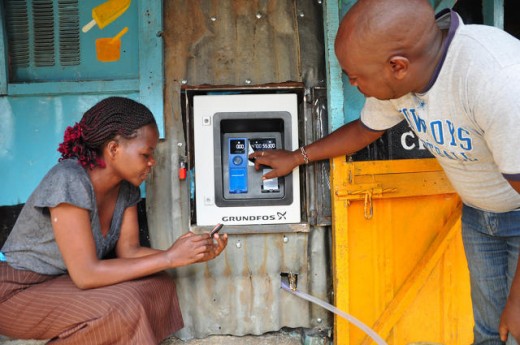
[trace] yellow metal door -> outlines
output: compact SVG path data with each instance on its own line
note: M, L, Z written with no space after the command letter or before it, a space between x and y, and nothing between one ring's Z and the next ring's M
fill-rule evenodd
M390 345L425 344L467 345L472 342L473 320L470 299L469 275L463 249L460 230L461 203L435 159L420 159L360 162L346 162L343 156L332 160L333 250L333 270L335 305L340 309L352 315L373 329ZM334 325L335 345L373 344L372 340L356 327L342 318L336 317Z

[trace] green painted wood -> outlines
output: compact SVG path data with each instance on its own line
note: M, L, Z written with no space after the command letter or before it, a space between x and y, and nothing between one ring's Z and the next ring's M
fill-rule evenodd
M127 80L100 81L90 82L52 82L30 83L23 83L9 84L9 96L28 96L45 95L52 96L70 94L84 95L89 94L101 94L124 93L134 93L139 88L140 82L138 79L131 79Z
M341 126L345 122L343 113L344 101L342 71L336 58L334 51L334 41L339 23L339 7L337 0L325 0L324 17L325 53L326 63L327 85L328 113L329 132Z
M430 2L436 13L443 9L448 8L452 8L454 5L456 1L457 0L430 0Z
M7 70L7 52L5 46L2 42L6 42L6 36L5 25L3 19L0 22L0 95L3 95L7 94L7 86L8 82L7 77L8 77ZM0 19L5 18L4 9L4 0L0 0Z
M504 0L482 0L483 16L483 21L485 25L494 26L501 29L504 29Z
M350 122L359 118L360 114L365 102L365 98L363 94L359 92L357 88L351 85L347 76L343 72L342 78L344 86L344 97L345 101L344 110L344 123ZM356 2L355 0L343 0L341 8L341 18L345 15Z
M162 32L163 28L162 15L162 1L154 1L140 0L138 4L139 8L139 81L139 100L150 109L156 118L159 129L160 138L164 138L164 99L163 92L164 78L163 45Z

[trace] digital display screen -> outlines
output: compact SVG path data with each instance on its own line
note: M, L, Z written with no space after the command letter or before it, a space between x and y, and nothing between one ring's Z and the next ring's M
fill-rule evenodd
M259 151L276 149L276 139L274 138L252 138L249 140L251 146L254 151Z
M244 154L246 151L245 139L230 139L229 144L230 142L230 153L233 154Z

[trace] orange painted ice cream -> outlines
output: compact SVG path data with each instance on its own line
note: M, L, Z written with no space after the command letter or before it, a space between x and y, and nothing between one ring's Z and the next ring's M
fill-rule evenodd
M131 0L108 0L92 9L92 21L85 25L82 30L84 32L88 32L91 28L97 24L101 30L102 29L111 23L126 11L129 7L131 3Z
M128 31L128 27L123 28L117 35L111 38L98 38L96 41L96 55L98 60L102 62L114 62L120 60L121 50L121 37Z

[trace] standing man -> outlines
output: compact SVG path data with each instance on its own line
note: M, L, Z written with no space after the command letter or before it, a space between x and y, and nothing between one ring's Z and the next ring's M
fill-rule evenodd
M265 152L264 156L253 153L256 165L265 164L274 168L264 178L271 178L289 174L297 165L356 152L379 138L384 132L405 119L422 142L438 160L463 202L462 228L464 244L471 277L471 290L475 324L473 344L515 344L520 338L520 274L516 273L520 244L520 80L520 41L499 29L481 25L465 25L455 12L446 10L435 16L433 9L427 0L359 0L341 21L335 42L335 52L340 64L353 86L357 87L367 98L359 119L345 125L323 138L294 152L279 150Z

